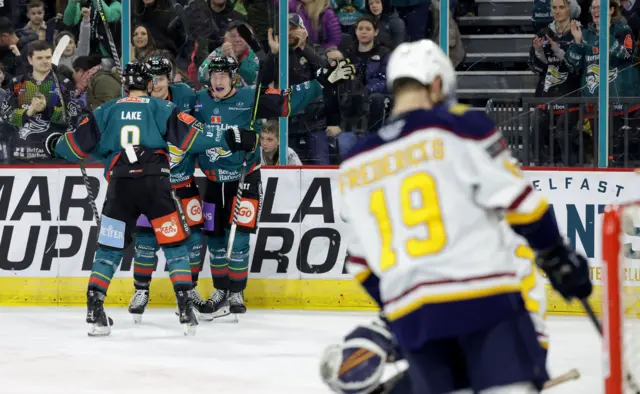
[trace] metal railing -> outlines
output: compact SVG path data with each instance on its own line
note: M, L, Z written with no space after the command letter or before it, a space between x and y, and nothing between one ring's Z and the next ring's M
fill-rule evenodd
M608 146L598 146L598 99L577 97L549 98L532 97L513 100L491 100L487 103L486 112L502 130L514 155L525 166L584 167L597 167L598 159L602 154L609 158L609 167L631 167L640 165L640 97L614 98L610 99L608 142Z

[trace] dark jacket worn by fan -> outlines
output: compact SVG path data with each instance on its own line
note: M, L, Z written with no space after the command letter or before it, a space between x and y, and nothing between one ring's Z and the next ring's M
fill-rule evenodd
M36 81L30 72L12 80L9 85L8 93L0 109L0 116L4 122L13 125L15 132L11 137L11 145L13 149L13 158L22 160L43 159L49 158L43 147L44 140L53 132L63 132L67 129L70 120L66 106L70 104L73 86L72 82L60 75L55 75L62 86L57 86L51 71L43 81ZM45 97L47 104L44 111L29 116L27 109L32 100L38 93ZM58 94L62 93L62 99Z
M554 21L550 25L544 28L537 33L537 37L545 39L542 48L537 49L532 45L529 55L528 64L531 70L538 75L539 79L536 88L536 97L550 97L579 96L580 80L580 74L575 72L567 63L565 56L567 50L570 44L575 42L570 30L559 34ZM554 45L546 38L547 36L558 45Z
M38 34L27 28L23 28L21 29L16 29L15 33L18 38L17 47L22 55L17 57L10 49L9 46L0 48L0 61L4 66L5 78L9 77L16 77L25 74L29 68L29 64L26 58L27 46L32 41L38 40Z
M376 43L370 52L360 52L357 44L347 55L352 61L357 71L356 78L360 78L362 83L366 87L369 94L376 93L387 93L386 70L389 54L389 49L381 45Z

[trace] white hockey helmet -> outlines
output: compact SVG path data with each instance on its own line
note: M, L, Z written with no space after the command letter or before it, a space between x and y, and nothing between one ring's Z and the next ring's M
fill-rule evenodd
M456 81L455 69L449 58L436 43L430 40L422 39L424 40L402 43L393 51L388 62L387 69L387 81L389 89L391 89L395 80L402 78L411 78L425 85L430 85L439 76L442 81L442 92L445 97L449 99L455 97Z

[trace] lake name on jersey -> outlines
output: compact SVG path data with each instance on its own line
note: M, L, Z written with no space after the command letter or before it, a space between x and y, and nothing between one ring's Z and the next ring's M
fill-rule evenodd
M141 112L135 111L128 111L124 112L125 111L121 112L121 119L124 120L142 120L141 117Z
M365 162L355 167L348 166L341 172L339 181L341 189L345 187L354 188L365 186L383 179L388 176L393 175L411 166L430 160L442 160L444 157L444 143L442 139L436 138L421 141L402 148Z

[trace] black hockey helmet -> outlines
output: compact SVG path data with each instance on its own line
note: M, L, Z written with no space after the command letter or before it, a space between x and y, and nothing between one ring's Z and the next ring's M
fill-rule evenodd
M150 71L150 67L145 63L131 62L125 65L122 75L122 84L126 91L135 90L140 90L147 91L148 82L152 80L153 76Z
M209 78L211 78L211 74L215 72L228 72L231 78L234 79L239 67L239 65L235 58L228 56L223 56L219 57L214 57L210 62L208 66L209 74Z
M169 78L171 78L172 72L172 68L173 70L172 64L169 59L163 56L153 56L148 59L146 63L149 67L150 73L154 76L165 75Z

